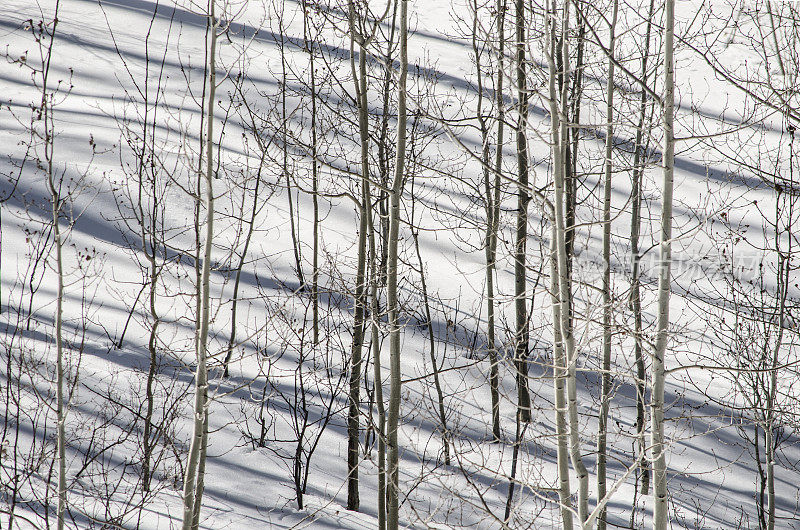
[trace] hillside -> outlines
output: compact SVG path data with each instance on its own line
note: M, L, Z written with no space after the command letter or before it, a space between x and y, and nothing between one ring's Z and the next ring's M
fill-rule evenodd
M600 486L610 491L602 528L653 527L654 486L651 412L664 410L668 528L800 528L797 237L796 146L800 14L793 2L678 2L675 11L675 138L669 302L663 410L653 403L653 356L659 348L663 220L665 13L661 4L574 1L539 4L527 1L409 0L408 89L402 93L401 9L381 1L249 0L8 0L0 17L4 61L0 65L0 193L2 220L0 351L0 528L52 528L62 512L68 528L171 528L181 525L192 444L208 433L199 455L200 528L380 528L387 510L384 450L396 402L400 528L555 528L564 525L564 490L577 521L582 499L594 511ZM397 229L397 328L392 311L392 228ZM406 147L398 158L400 93L407 104ZM348 475L357 463L358 510L348 509ZM487 260L495 226L496 263L487 275ZM576 456L589 473L583 495ZM497 368L497 408L493 412L492 367ZM521 380L531 396L527 407L520 396Z

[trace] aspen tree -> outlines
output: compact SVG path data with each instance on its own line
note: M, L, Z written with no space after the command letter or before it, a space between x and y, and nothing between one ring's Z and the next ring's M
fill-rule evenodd
M65 199L63 175L57 175L54 165L55 147L54 98L61 81L57 82L54 90L50 81L51 64L59 21L60 0L56 0L51 23L40 21L35 34L41 66L33 67L32 78L38 76L41 84L37 84L40 99L38 106L32 105L34 113L31 125L31 140L41 142L41 155L37 154L37 166L44 170L50 210L49 228L53 238L52 248L56 278L55 306L53 336L56 349L56 457L54 462L57 472L57 504L56 513L58 530L64 530L67 498L66 463L66 422L68 399L65 395L66 376L65 371L63 324L65 278L63 257L64 237L61 227Z
M378 321L380 312L378 291L379 283L379 267L376 244L376 231L370 211L369 223L370 281L371 339L373 362L373 375L375 399L378 416L376 431L378 446L378 497L377 502L378 514L378 530L386 530L386 414L383 393L383 379L380 353L380 332ZM371 195L367 187L368 203L372 202Z
M488 124L482 113L482 106L484 98L480 54L477 44L478 4L473 3L473 31L472 40L476 63L478 86L478 119L480 123L482 138L482 154L484 185L486 208L485 258L486 262L485 273L487 305L487 347L490 365L489 379L492 416L492 437L499 442L501 438L499 404L499 366L496 336L496 315L495 284L497 247L500 211L501 177L504 136L505 109L503 95L505 39L504 29L506 5L507 0L498 0L496 8L497 56L498 64L496 73L495 90L497 128L496 147L494 165L494 180L491 179L491 168Z
M239 291L241 280L241 276L246 260L249 247L251 242L255 227L256 216L259 210L258 203L260 189L262 178L261 172L264 165L266 154L266 146L262 145L259 165L255 179L255 184L253 192L253 203L243 247L241 251L235 273L234 284L232 295L231 318L231 329L223 365L223 377L229 377L229 365L236 343L237 313L239 298Z
M573 526L573 516L570 486L569 457L568 445L569 441L566 413L567 408L566 397L567 362L565 357L560 324L562 307L558 300L558 266L555 223L551 229L550 259L550 280L551 304L554 324L553 329L554 390L555 400L557 448L558 488L562 526L563 530L571 530Z
M632 264L630 298L630 303L634 319L634 355L636 367L636 392L637 404L636 429L638 441L638 452L640 456L646 452L645 416L646 412L645 393L646 371L644 358L642 334L643 328L641 301L639 240L641 227L642 181L649 143L649 134L645 140L645 121L648 111L648 106L651 110L655 100L649 99L646 90L640 90L639 113L636 131L632 174L631 203L631 220L630 239ZM650 0L643 55L641 59L641 81L646 87L648 80L648 62L650 50L652 23L655 0ZM640 492L645 496L649 491L649 465L646 460L642 460L641 469L637 471L637 479L641 477ZM635 516L636 493L635 491L631 513L631 525Z
M525 0L515 0L515 42L516 54L515 61L518 104L518 116L516 134L518 193L515 249L514 258L515 308L516 322L515 349L515 362L517 370L518 410L522 421L527 422L531 421L531 403L528 388L528 354L529 328L527 311L526 280L526 252L529 196L528 192L529 172L528 148L526 131L528 118L529 95L527 88L527 73L525 53L526 39Z
M603 212L602 216L603 230L602 248L603 262L603 324L602 356L601 363L601 399L598 423L597 452L597 498L602 500L606 495L607 470L606 472L608 422L611 388L611 346L612 330L611 313L612 309L611 274L611 193L613 164L614 112L614 58L616 39L616 29L618 9L618 0L614 0L611 20L609 30L610 34L607 88L605 155ZM598 530L606 530L606 511L605 506L598 515Z
M390 392L387 423L389 453L388 476L387 529L397 530L399 526L399 457L398 434L401 394L401 377L399 311L397 293L398 271L398 245L400 214L400 205L405 174L406 126L407 121L406 90L408 71L408 54L407 49L408 27L408 0L398 0L400 9L399 45L399 66L397 90L398 103L397 122L396 159L390 197L387 273L387 301L389 316L390 364Z
M792 255L792 210L795 201L794 186L794 144L796 128L791 122L787 128L790 136L789 147L789 189L784 199L788 204L788 219L784 231L789 235L784 246L781 242L780 231L778 227L782 186L777 186L775 230L775 247L778 263L776 282L777 286L777 301L775 311L775 316L778 333L772 354L764 429L765 439L767 505L767 530L774 530L776 519L775 464L775 452L774 431L780 424L775 420L778 388L778 370L780 352L783 345L788 293L791 286L790 276ZM778 40L779 33L772 7L772 3L768 0L767 5L773 42L783 83L787 83L786 67L782 56L784 52ZM774 92L780 93L779 83L778 87L770 86ZM764 56L768 56L765 44L764 46ZM793 77L797 75L795 70Z
M664 76L663 121L664 132L663 145L663 162L662 207L659 264L657 334L653 358L651 380L651 445L653 468L654 500L653 529L658 530L666 530L668 523L668 498L666 474L666 450L664 442L664 409L665 357L668 343L669 309L671 289L671 263L674 163L674 131L673 127L674 115L674 0L665 0L664 41Z
M554 383L557 447L558 489L562 528L566 530L573 530L573 510L571 498L569 463L569 435L567 393L567 384L569 377L568 363L562 330L564 320L569 318L568 309L562 302L561 284L563 272L559 248L560 234L556 216L558 205L554 204L550 218L551 228L550 255L550 286L551 306L553 317L553 343ZM551 134L554 180L562 168L562 159L560 155L556 81L556 59L557 49L555 29L556 4L554 0L548 4L545 16L546 53L548 65L548 99L551 117ZM562 314L567 310L567 316Z
M60 224L63 206L62 183L55 175L54 164L54 155L55 133L53 115L53 95L49 90L49 74L59 17L60 0L56 0L51 30L42 29L42 34L49 36L46 46L40 41L40 51L42 55L41 84L40 118L42 125L42 130L39 135L43 142L47 187L50 194L51 218L51 228L53 236L53 249L55 253L55 266L57 278L54 337L56 346L56 370L57 458L58 480L57 525L58 530L63 530L65 523L67 489L66 482L66 437L65 430L67 406L65 398L65 384L63 326L64 287L63 238Z
M495 439L499 441L501 434L500 429L499 396L499 367L495 334L495 298L493 279L496 272L496 265L501 196L501 180L504 138L505 112L503 85L504 87L505 29L505 14L507 10L507 0L498 0L496 21L497 29L498 49L497 53L498 59L495 92L497 112L497 133L495 159L494 197L491 201L492 208L490 234L488 243L487 268L487 293L489 346L491 367L490 368L490 385L492 393L492 428Z
M367 302L366 267L367 263L368 241L373 236L370 219L371 215L371 205L369 155L369 121L367 67L367 46L373 37L382 17L376 21L368 35L358 23L355 3L351 0L348 3L348 24L350 40L350 62L353 80L358 117L361 175L360 185L361 193L359 208L358 256L357 261L356 288L354 299L355 311L353 327L353 337L351 350L348 425L348 494L347 509L356 511L359 506L358 477L359 437L359 401L362 367L362 353L365 331L365 317ZM358 45L358 70L355 64L355 50ZM388 5L384 17L388 11Z
M308 0L302 0L303 20L303 36L304 50L309 56L309 70L310 78L309 82L311 105L311 115L310 119L311 139L312 189L312 204L313 214L312 237L312 278L311 287L312 309L312 323L313 341L315 345L319 343L319 231L320 224L319 211L319 202L318 130L317 123L318 116L317 105L318 94L316 78L315 53L314 41L309 37L309 24L311 15Z
M354 299L354 316L350 366L348 426L348 453L347 458L348 480L347 510L358 510L360 502L358 480L360 394L362 355L362 348L364 339L366 294L365 278L369 205L366 199L369 174L369 141L366 69L366 51L364 47L363 37L356 26L356 15L354 3L350 0L348 4L348 21L350 41L350 58L358 117L361 171L361 201L359 205L358 251L355 294ZM355 64L355 44L359 45L358 73Z
M377 434L378 442L378 530L385 530L387 526L389 502L387 472L388 420L383 391L383 376L381 358L381 335L379 323L381 312L379 296L379 289L388 279L389 215L387 206L388 194L382 187L378 199L379 209L378 213L383 244L378 257L377 230L372 215L369 216L369 237L371 274L370 295L371 334L376 407L378 416ZM378 158L378 168L382 185L387 185L389 178L389 163L387 151L389 120L390 91L393 59L392 54L397 26L398 0L387 3L392 5L392 16L383 59L385 69L381 93L381 118L377 144ZM390 358L390 374L393 365ZM370 195L369 204L373 203Z
M415 204L412 199L410 216L411 220L411 232L418 261L426 322L428 330L429 348L429 357L433 377L437 408L442 436L444 463L447 467L451 465L451 454L450 450L451 438L447 425L447 420L444 401L444 397L439 368L436 358L436 345L429 297L424 264L419 243L419 227L414 228ZM411 196L414 197L414 188L415 180L412 176L411 185Z
M207 108L205 139L205 164L204 181L205 187L204 200L206 212L205 236L201 277L199 324L196 337L196 352L195 397L193 416L193 433L185 473L183 499L184 506L182 529L187 530L198 527L202 496L202 485L204 480L205 452L207 441L207 349L210 314L210 269L214 230L214 196L213 192L214 170L214 148L213 135L216 83L216 56L217 32L219 25L215 12L215 0L209 0L208 13L210 29L209 33L208 72L208 90L207 99L203 102Z
M569 50L568 46L569 14L570 0L566 0L562 8L560 50L557 43L555 19L557 12L556 0L552 0L551 9L547 17L548 59L548 86L551 127L551 145L553 161L554 201L554 221L553 235L557 260L556 275L558 279L557 299L554 310L554 325L559 328L554 334L555 338L560 338L566 361L566 381L570 460L578 478L578 498L577 505L579 520L583 523L588 516L588 473L582 459L580 448L580 433L578 429L577 394L577 355L570 317L572 299L567 260L565 217L565 177L566 173L564 156L566 145L569 140L567 124L560 117L566 116L567 84L562 84L561 91L557 90L556 82L558 73L556 65L557 56L561 54L561 64L565 74L569 69ZM559 108L560 101L563 108Z

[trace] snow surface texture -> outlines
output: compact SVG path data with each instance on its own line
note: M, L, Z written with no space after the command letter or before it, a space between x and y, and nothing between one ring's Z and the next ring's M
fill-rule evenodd
M66 209L74 223L65 222L67 275L65 316L71 395L67 422L70 526L169 528L180 523L182 472L190 434L193 385L194 203L190 196L199 161L206 22L193 5L145 0L62 0L51 68L61 94L56 97L54 167L72 193ZM256 138L266 141L280 130L281 42L288 62L290 128L299 144L308 140L308 97L298 79L308 79L300 2L251 2L229 5L230 33L219 40L217 227L214 251L210 431L201 527L206 528L376 528L377 452L373 431L362 436L360 512L346 511L346 359L350 349L358 215L343 191L357 194L358 150L350 80L338 87L327 78L319 127L326 146L320 157L321 265L321 342L310 344L310 305L296 274L287 196L278 141L263 162ZM429 344L412 229L403 227L401 283L405 325L402 337L401 480L401 522L412 528L498 528L505 508L512 463L516 393L512 363L503 363L501 385L502 443L491 443L482 234L485 213L476 192L482 169L433 120L410 119L418 139L414 182L407 185L403 216L416 227L433 312L436 359L440 364L454 462L445 467L440 425L431 378ZM34 265L36 252L50 252L48 191L35 163L24 161L32 105L40 96L28 70L11 59L39 65L30 22L52 19L53 3L11 0L3 3L0 32L10 62L0 66L0 143L3 157L2 218L3 433L1 484L16 484L18 499L3 489L2 510L15 503L16 527L45 526L44 514L55 510L52 461L55 427L52 338L55 284L52 260ZM768 240L755 204L775 205L775 194L757 175L725 162L727 149L758 161L761 151L787 143L778 118L719 141L715 150L701 139L680 143L676 155L676 229L672 343L666 366L721 364L725 349L712 320L719 314L721 249L739 249L729 227L753 241ZM667 385L670 513L673 528L757 528L758 457L742 433L752 436L751 404L737 392L737 375L699 368L669 373ZM533 421L525 428L509 522L511 528L558 527L555 454L547 255L549 231L534 204L530 222ZM475 115L475 79L469 9L458 0L417 0L410 5L411 108L447 118ZM168 245L155 253L162 272L157 287L159 367L155 416L171 426L159 436L151 494L140 496L141 423L151 321L145 288L147 262L136 223L135 139L154 134L156 197L144 196L144 209L163 199L156 223ZM601 225L587 224L578 235L577 340L581 350L579 400L584 458L593 478L599 386L596 368L601 336L600 252ZM721 117L747 114L747 101L690 49L678 47L678 137L732 127ZM631 337L620 331L613 348L615 380L609 435L609 483L631 466L636 412ZM788 420L782 431L776 469L778 528L797 528L800 498L797 435ZM498 279L502 349L509 359L513 330L513 189L504 196ZM622 316L628 291L629 171L619 171L613 188L614 289ZM295 219L306 278L311 274L312 207L309 156L300 146L290 154ZM325 66L347 80L349 49L341 13L331 12L339 31L326 22L315 47ZM637 497L636 528L649 524L650 498L638 495L631 477L609 502L609 522L628 526L632 500ZM240 279L237 336L229 379L218 368L228 345L236 265L244 248L244 230L254 208L253 234ZM643 249L656 242L660 209L657 158L646 174ZM584 207L578 221L597 220L600 137L588 143ZM302 510L297 505L291 466L299 435L305 452L313 447ZM656 249L643 258L645 322L651 331L654 320ZM539 187L548 181L549 148L543 137L530 134L534 180ZM588 76L586 124L602 124L604 79ZM734 65L748 60L743 34L720 31L730 44L718 59ZM379 126L381 69L371 61L371 127ZM678 27L687 35L697 28L698 2L679 2ZM368 358L362 390L362 429L372 418L372 365ZM546 131L547 113L534 97L530 131ZM453 131L464 145L480 152L480 136L460 126ZM626 23L640 32L644 5L624 8ZM513 140L507 132L506 165L514 168ZM792 333L781 358L791 359L798 341ZM252 176L258 171L264 184L255 203ZM301 386L309 403L304 431L298 422L303 419ZM388 377L388 341L380 348ZM622 39L632 55L639 42ZM237 103L245 99L258 119ZM761 272L768 291L775 282ZM735 13L723 1L713 7ZM637 89L620 76L626 91ZM792 396L792 380L781 391ZM348 121L333 115L343 108Z

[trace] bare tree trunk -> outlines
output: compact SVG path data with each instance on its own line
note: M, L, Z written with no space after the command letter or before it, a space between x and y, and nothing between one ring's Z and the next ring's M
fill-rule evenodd
M511 513L517 479L516 479L519 457L520 446L525 435L528 425L526 422L523 426L519 413L515 418L515 431L514 444L512 452L512 464L510 476L503 521L508 524Z
M144 493L149 492L152 476L151 466L153 447L153 416L155 403L154 386L158 367L157 348L157 340L160 318L156 310L157 288L160 271L157 261L159 242L157 235L158 229L158 215L160 200L160 191L157 185L157 169L149 161L155 150L155 132L158 106L151 101L150 88L149 83L144 83L142 88L143 104L140 145L136 154L135 171L137 186L136 209L138 213L141 251L148 262L147 278L142 287L141 293L148 289L148 308L151 321L148 340L149 363L147 373L145 392L145 408L142 441L142 489ZM151 63L149 49L149 33L144 42L145 77L149 79L151 75L150 68ZM152 202L145 211L145 181L150 181L149 198ZM164 66L162 62L158 78L156 101L161 87L161 82ZM131 318L136 306L134 302L128 318ZM146 173L150 173L150 179L146 178ZM121 349L122 336L118 344ZM152 126L153 133L149 134Z
M207 394L207 384L204 393L203 400L206 406L203 416L203 427L197 476L197 481L195 489L192 523L192 530L199 529L199 520L202 504L202 498L204 491L204 482L206 463L208 436L208 417Z
M791 190L785 194L789 203L788 220L784 232L788 235L785 252L781 247L781 231L779 227L780 217L779 200L780 202L783 188L779 187L777 192L776 203L775 236L775 249L777 254L778 266L776 282L778 298L775 316L778 332L776 340L772 353L766 409L766 419L764 427L765 440L767 509L766 526L767 530L774 530L775 526L776 497L775 492L775 450L776 446L773 436L776 428L775 407L777 399L778 373L780 361L779 354L783 345L784 329L784 321L786 317L786 302L790 285L790 276L792 253L792 228L794 203L796 199ZM794 188L794 130L791 128L789 147L789 189Z
M611 287L611 208L612 164L614 129L613 123L614 117L613 99L614 91L614 58L616 39L616 28L618 9L618 0L614 0L612 17L609 30L610 34L607 88L605 159L603 218L603 296L603 331L600 411L598 420L597 457L597 499L602 499L606 496L607 464L607 444L608 422L611 388L611 340L612 334L611 311L612 298ZM604 506L597 517L597 530L606 530L606 510Z
M51 229L53 236L57 279L56 306L54 317L54 334L56 349L56 370L57 460L58 476L57 529L63 530L65 522L67 488L66 483L66 457L65 453L66 439L65 431L66 413L63 332L64 272L62 251L63 247L63 238L60 226L60 221L62 214L63 199L61 194L62 182L57 182L54 167L54 151L55 135L53 115L53 95L48 92L50 67L59 18L60 1L56 0L48 43L44 45L44 39L39 40L40 52L44 63L41 70L41 98L39 111L43 129L39 135L43 142L47 185L50 195L51 217ZM46 34L47 30L43 29L41 34Z
M579 141L581 132L580 126L581 106L583 91L586 22L581 12L580 5L576 5L576 19L578 26L577 41L576 62L572 84L568 87L571 93L569 104L572 108L571 118L573 127L569 131L569 140L566 147L565 164L565 195L566 204L565 221L568 276L572 284L572 265L574 254L576 209L577 201L577 162ZM562 83L569 83L570 76L561 75ZM573 315L569 315L572 322Z
M514 270L515 284L515 312L516 316L515 361L517 372L518 402L518 412L523 422L529 422L531 418L531 403L528 388L528 352L529 332L526 302L526 253L528 216L527 212L529 200L528 189L528 156L526 132L528 116L528 99L525 51L526 39L525 0L515 0L516 54L516 68L518 99L518 118L516 134L518 174L518 195Z
M195 271L196 283L195 287L196 305L195 334L199 336L202 321L203 291L201 255L202 250L200 217L201 205L201 190L205 176L205 172L203 168L205 160L202 154L198 158L197 181L197 189L195 203L195 216L194 220L195 238ZM191 528L194 529L198 528L199 516L199 510L202 500L203 479L198 479L194 487ZM197 475L204 473L205 465L207 434L207 409L202 416L204 421L198 458ZM203 97L201 101L205 103L208 93L213 98L213 93L209 93L209 80L211 64L211 51L207 45L205 51ZM205 42L209 42L209 37L212 33L216 38L216 22L213 17L207 17L205 37ZM201 107L201 113L200 130L208 133L208 122L203 120L213 119L213 114L207 115L207 107ZM205 134L201 134L201 152L205 149L210 141ZM203 404L206 402L207 393L203 390L202 395ZM207 363L205 374L207 389Z
M259 191L261 180L261 167L263 166L266 150L263 150L259 165L259 169L256 175L256 181L253 193L253 204L248 225L248 229L244 244L235 273L234 286L232 295L231 320L231 329L226 354L223 365L223 377L229 377L229 365L236 343L237 307L238 309L239 291L242 270L244 266L253 232L254 232L255 219L258 208L258 203Z
M363 35L358 34L355 19L355 7L352 0L349 3L349 16L351 64L358 114L361 166L361 203L359 207L360 222L359 227L357 269L354 302L355 308L352 346L351 350L348 423L348 491L347 510L358 510L360 502L358 480L360 393L362 354L365 327L366 285L365 277L367 254L367 241L371 211L369 200L369 135L366 54ZM358 73L354 63L354 50L356 41L359 45Z
M370 212L369 219L370 273L370 293L371 337L373 360L373 372L375 399L378 416L377 434L378 450L378 530L386 530L386 416L384 404L380 343L380 331L378 323L380 312L378 296L379 274L379 268L375 236L375 228L372 221L372 212ZM371 204L371 198L368 187L368 203Z
M319 207L318 202L319 194L318 185L319 185L317 156L318 150L317 115L317 93L315 63L314 41L309 37L309 11L308 0L302 0L303 17L303 35L305 51L309 54L311 108L311 120L310 124L311 132L312 185L313 230L312 241L312 283L311 287L312 307L312 320L313 342L316 346L319 342L319 223Z
M477 2L473 2L473 50L476 60L478 90L477 111L482 137L482 157L487 219L486 223L485 244L486 265L485 270L487 302L487 347L490 366L489 380L492 416L492 434L494 441L499 442L501 438L499 406L499 369L496 338L495 297L496 251L500 209L500 192L502 164L504 123L503 80L504 72L504 25L506 6L506 0L498 0L496 18L498 41L498 57L497 76L495 84L495 93L497 117L497 131L494 176L494 182L491 178L491 168L488 125L482 110L484 95L480 56L480 51L477 44L478 6Z
M666 530L668 522L668 497L666 475L666 459L664 441L664 411L665 355L667 350L669 318L672 228L674 165L674 131L673 127L674 113L674 0L665 0L663 124L664 128L662 208L658 289L658 311L657 334L652 366L651 431L651 446L653 467L654 497L653 526L655 530Z
M193 434L185 473L183 499L184 505L182 530L190 530L198 519L200 506L196 504L196 498L201 498L207 433L206 397L207 387L207 348L210 314L210 269L214 230L214 205L213 182L214 178L213 143L214 105L216 86L216 49L218 24L215 13L215 0L209 0L210 41L208 59L208 95L205 103L207 107L205 149L205 184L206 230L202 265L199 324L197 332L196 347L197 365L195 379L195 396Z
M152 321L148 341L149 362L146 385L146 405L143 434L142 486L144 492L149 492L152 472L151 468L153 415L154 405L154 392L153 387L158 364L156 343L158 328L160 321L156 308L156 291L159 273L156 261L156 247L157 243L155 234L156 226L155 214L157 206L156 188L155 179L153 182L152 197L154 201L150 232L150 244L148 249L146 232L144 228L145 218L141 198L141 190L142 182L140 178L139 187L139 207L142 226L141 234L142 240L142 249L148 261L149 267L149 310Z
M445 465L450 466L451 462L450 451L450 434L447 425L443 391L440 380L439 369L435 354L435 339L427 285L425 277L424 265L419 244L418 230L411 229L420 269L420 277L429 339L429 354L434 382L434 387L437 398L437 407L440 418L439 419L442 431L442 439ZM413 179L412 177L412 200L413 202ZM412 202L412 219L413 222L413 215L414 207Z
M630 240L632 261L631 286L631 306L634 318L634 354L637 373L636 387L637 397L637 410L636 427L639 456L646 452L645 416L646 412L645 391L646 369L644 360L642 335L643 325L641 304L639 239L641 224L642 182L649 144L649 135L643 146L644 127L648 106L648 95L642 88L640 98L640 105L636 136L632 176L632 200ZM644 50L641 63L642 83L646 86L648 78L648 64L654 8L654 0L650 0ZM643 495L648 494L650 478L649 465L646 459L642 459L641 471L637 473L637 481L641 476L641 486L639 490ZM636 492L635 490L631 513L631 523L633 526L636 509Z
M557 72L555 60L558 53L555 25L551 20L555 18L557 11L555 0L552 1L552 15L547 17L547 34L550 41L548 58L549 74L548 78L555 199L554 203L555 217L554 237L556 241L559 319L553 326L559 326L567 363L567 389L570 444L570 459L578 479L578 515L582 524L588 516L588 473L582 459L580 448L580 433L578 427L577 394L577 380L576 376L577 356L570 319L571 305L571 290L568 271L565 226L565 173L564 154L568 140L567 125L560 117L568 114L558 107L559 100L566 109L567 101L567 84L563 82L560 97L556 87ZM570 0L566 0L562 9L561 49L562 67L566 76L568 72L569 58L568 37Z
M785 78L786 74L786 70L783 59L780 46L778 40L778 29L776 24L771 1L767 0L766 3L767 11L769 16L772 40L775 47L775 53L778 63L781 76Z
M388 139L390 115L391 85L394 61L393 52L397 27L398 2L394 0L392 4L392 19L389 28L389 35L386 41L386 51L382 58L384 69L383 87L381 92L382 100L382 108L379 137L377 142L378 166L382 186L389 187L391 165L388 150L389 143ZM387 276L388 247L389 231L389 193L382 188L379 193L378 208L380 231L381 236L380 261L381 285L385 285Z
M498 62L495 92L497 111L497 133L495 159L494 197L491 201L491 226L488 226L490 232L487 237L487 278L488 332L490 363L490 382L492 405L492 430L494 439L499 442L501 438L499 402L499 366L496 340L494 279L496 272L496 260L500 212L501 190L501 178L504 140L505 108L503 97L505 39L505 15L507 8L507 0L498 0L497 24L498 44ZM487 191L487 201L489 196Z
M378 290L388 279L388 249L389 231L388 194L381 189L378 201L378 216L383 244L379 250L376 241L377 230L371 214L369 218L370 224L371 282L371 307L373 363L376 405L378 414L378 530L386 530L388 524L389 508L387 457L388 434L387 415L383 394L383 382L381 358L381 336L379 324L381 313ZM383 58L385 67L382 91L382 109L379 136L377 146L379 163L378 167L382 185L388 185L389 175L389 158L386 151L389 122L390 90L393 64L392 51L396 29L398 0L393 0L392 5L392 18L389 30L389 37L386 42L386 51ZM390 359L390 372L394 368Z
M65 433L66 411L64 391L64 360L62 330L63 302L64 294L64 280L62 250L63 243L59 223L61 215L61 197L54 179L52 163L52 136L48 131L50 145L44 148L51 150L48 159L48 182L51 194L53 236L56 259L57 284L55 322L56 360L57 410L57 447L58 469L58 494L57 521L59 530L64 528L64 520L66 505L66 471L65 448L66 440Z
M283 1L280 19L279 48L281 59L281 132L282 154L282 173L285 181L288 205L288 211L296 273L300 290L305 290L307 286L303 272L301 251L298 240L293 201L289 167L288 123L287 104L287 80L286 41L286 30L283 25L283 18L285 10L285 0Z
M406 126L407 119L406 100L406 90L408 67L407 40L408 34L408 0L398 0L400 4L400 49L398 85L397 90L398 98L396 159L394 175L390 196L389 229L387 271L387 302L389 315L390 363L390 393L388 415L388 436L389 454L388 473L389 477L388 490L387 522L389 530L397 530L399 525L399 457L398 434L401 392L400 335L397 290L398 270L398 241L400 217L400 204L405 174Z
M767 530L774 530L775 526L775 499L774 476L774 445L772 431L771 421L768 421L768 427L765 431L766 480L767 488Z
M564 352L560 323L563 318L561 314L562 307L558 299L559 277L555 225L553 225L550 247L551 281L550 287L553 318L553 336L554 384L557 445L557 461L559 484L558 490L562 524L563 530L573 530L573 521L570 484L569 459L568 440L569 440L566 413L567 409L566 396L567 363Z

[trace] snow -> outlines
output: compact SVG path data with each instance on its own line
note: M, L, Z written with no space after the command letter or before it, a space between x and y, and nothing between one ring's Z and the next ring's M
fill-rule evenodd
M171 528L180 522L182 465L190 434L193 385L193 201L178 185L191 188L198 157L205 22L190 6L146 0L62 0L51 75L72 89L56 104L56 166L79 192L70 206L77 219L68 230L65 318L72 374L78 374L68 418L68 467L72 476L87 468L70 488L72 526L91 527L116 516L119 527ZM259 163L246 124L232 111L219 152L227 173L217 180L219 217L214 253L211 405L206 483L201 521L202 528L377 528L377 447L362 452L360 512L346 511L346 363L351 337L357 215L348 198L322 198L322 262L326 264L322 277L325 323L317 353L327 364L309 360L309 309L298 300L286 191L274 161L266 165L267 199L258 210L240 289L238 342L229 380L217 368L228 344L233 275L226 271L243 247L234 215L251 212L251 194L242 203L244 179ZM403 524L415 528L498 528L505 504L512 459L516 392L510 362L502 370L501 414L505 443L491 444L488 364L480 350L485 316L481 222L486 216L463 174L478 179L480 170L447 135L438 135L420 150L441 172L423 170L414 185L420 201L412 215L421 226L420 248L434 308L437 360L442 363L449 427L454 433L454 466L444 466L423 312L410 317L401 339L403 386L400 474ZM758 526L755 508L756 464L738 430L740 412L711 401L701 391L730 404L733 381L707 369L676 370L668 378L669 485L673 528L728 528ZM702 142L682 141L676 158L676 257L673 320L676 334L667 368L710 363L721 354L702 317L715 312L712 294L722 237L709 230L710 214L722 208L754 240L764 235L753 201L770 204L774 196L756 177L727 166L722 154L744 140L758 160L748 129L715 152ZM139 94L146 86L154 95L161 58L165 65L155 133L163 167L170 168L163 225L170 244L157 310L163 319L158 336L163 365L158 380L158 417L176 416L169 449L163 452L152 494L142 501L135 491L141 448L136 434L125 434L143 398L148 361L148 310L143 298L135 304L145 279L138 263L146 263L135 232L121 220L131 210L116 201L136 186L122 170L134 157L122 134L125 117L136 123L146 109ZM2 324L7 343L39 363L21 383L27 396L18 406L26 417L17 446L21 454L36 453L45 437L54 448L52 320L55 288L53 266L49 264L34 296L24 284L32 273L29 259L36 246L50 248L41 238L49 212L45 180L28 164L11 199L2 204ZM553 393L549 354L549 278L543 277L534 300L531 382L535 410L521 449L511 527L557 527ZM460 0L413 1L410 61L440 76L428 98L412 96L410 102L455 118L475 107L471 42L457 35L469 13ZM303 75L302 20L297 2L287 2L288 27L281 28L258 1L232 6L231 41L220 39L221 68L232 80L240 71L250 78L245 90L262 112L275 104L281 64L275 37L285 32L295 75ZM684 48L678 53L680 107L677 136L723 127L715 118L723 113L735 125L744 111L742 95L715 78L709 67ZM28 108L38 97L27 70L11 63L0 65L0 146L4 175L24 156ZM291 466L299 363L303 366L311 400L309 440L317 435L325 405L335 411L313 454L303 510L296 505ZM584 326L576 337L582 353L579 394L585 463L593 472L598 392L596 368L600 326ZM632 381L617 379L612 406L609 461L610 482L630 465L636 410ZM31 33L19 29L26 20L52 16L53 1L8 0L0 31L12 59L26 53L29 64L38 65ZM788 429L777 468L778 527L796 529L800 493L795 466L800 457L796 434ZM600 319L600 225L582 231L578 315ZM503 317L513 316L512 195L507 195L498 279ZM20 490L35 502L17 505L17 526L40 525L47 470L44 464ZM402 303L421 308L413 238L403 231ZM642 246L649 248L659 224L658 168L646 173L648 204ZM293 196L306 274L310 275L311 195ZM626 526L635 489L631 478L609 503L609 520ZM530 252L535 264L548 252L547 229L532 205ZM531 134L535 185L548 182L548 144ZM613 347L617 372L633 373L631 337L620 337ZM627 208L614 220L615 250L624 257L630 220ZM356 190L353 180L323 168L323 191ZM349 53L342 33L325 30L325 52L332 56ZM631 182L622 172L613 187L615 212L626 206ZM326 156L337 161L356 160L356 147L344 139ZM264 448L250 442L263 402L268 442ZM691 29L699 2L681 2L679 26ZM233 83L228 79L218 91L217 115L227 112ZM656 249L643 259L644 284L655 283ZM617 295L625 292L627 264L621 257L614 273ZM648 525L650 499L640 499L635 527ZM100 440L110 448L86 465L87 448ZM654 292L644 289L645 321L654 320ZM781 142L779 123L762 133L768 146ZM545 130L547 113L533 111L531 130ZM310 169L299 153L290 162L301 179ZM461 132L463 141L474 148L481 143L475 132ZM332 139L343 123L325 122L325 134ZM587 108L587 120L602 123L602 110ZM388 342L381 348L384 377L388 375ZM744 62L744 52L734 44L725 53ZM145 64L144 37L149 31L151 64ZM372 364L366 363L366 388L372 389ZM586 188L600 190L596 175L589 175ZM0 382L8 387L12 376L4 365ZM3 482L14 474L3 457ZM12 186L3 179L0 196L7 198ZM511 339L504 329L500 340L507 349ZM597 92L605 81L597 80L587 90ZM411 204L406 200L403 216L410 220ZM411 93L426 87L416 78ZM361 424L371 412L363 406Z

